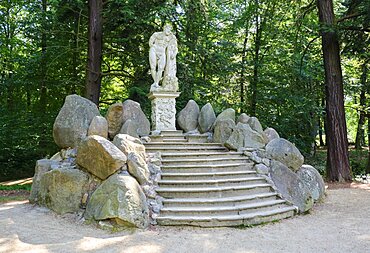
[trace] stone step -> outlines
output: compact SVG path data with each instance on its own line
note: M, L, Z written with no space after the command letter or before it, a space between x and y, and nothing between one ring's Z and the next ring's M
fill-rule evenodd
M167 143L171 142L184 143L188 143L188 140L186 139L180 139L170 138L164 137L163 140L163 142Z
M262 211L240 215L230 215L208 216L207 215L201 216L163 216L159 216L157 219L158 224L163 225L185 225L205 227L235 226L247 226L280 220L294 216L296 209L294 206L286 206L286 207L260 212Z
M174 180L195 179L224 179L246 177L254 177L258 174L253 170L249 171L245 170L240 170L242 171L232 171L210 172L189 173L183 172L176 172L170 173L166 172L162 173L161 178L164 180Z
M171 147L175 148L180 147L199 147L203 148L212 147L220 147L225 148L219 143L196 143L182 142L178 142L170 141L165 143L161 142L155 142L153 141L143 144L147 147L160 147L158 148L167 147ZM163 137L164 139L168 137Z
M218 186L222 187L225 186L244 186L262 183L266 183L266 179L265 179L261 177L247 177L245 178L224 179L220 179L196 180L197 179L191 180L160 180L158 183L160 187L164 187L168 188L172 187L177 188L191 188L196 187L203 188Z
M254 203L242 204L227 206L200 207L165 207L161 209L161 216L208 216L231 215L240 215L258 212L272 211L272 210L286 207L286 200L278 199L277 200L273 200Z
M201 153L197 152L171 153L172 152L163 153L162 155L162 159L169 159L173 160L178 159L182 160L185 159L190 159L194 158L205 159L214 158L214 157L227 159L229 158L238 157L242 157L246 158L246 156L244 156L242 152L220 152L208 151L210 152L205 152Z
M160 133L161 135L166 136L175 136L175 135L179 136L183 136L184 134L185 133L181 130L162 130Z
M185 137L188 141L188 142L192 143L196 142L194 143L206 143L211 141L208 139L208 135L207 134L205 135L185 135Z
M232 206L240 204L244 204L255 203L259 202L264 201L276 200L278 195L274 192L267 192L265 193L254 194L249 195L232 197L218 198L185 198L167 199L163 199L163 205L166 207L204 207L225 206Z
M205 164L195 164L197 165L192 164L188 165L189 164L179 165L162 165L160 169L164 172L173 173L177 172L182 173L196 173L201 172L205 173L216 172L239 171L244 170L249 171L253 169L254 163L237 163L233 162L235 163L219 164L215 164L211 165Z
M217 157L211 158L213 157L205 158L196 158L174 159L162 158L162 164L165 165L178 165L185 164L189 165L191 164L195 165L199 164L207 164L211 165L222 164L227 164L231 162L235 162L244 163L250 162L250 160L245 156L236 156L234 157L229 157L226 159L222 157Z
M166 146L159 147L161 146L150 146L146 144L145 145L145 146L147 153L151 153L160 152L164 154L168 152L169 153L180 153L182 154L188 151L196 152L200 153L213 151L211 152L224 152L228 150L224 147L220 146L179 146L176 147Z
M156 190L159 195L165 198L197 198L208 197L212 198L221 197L230 197L247 195L252 194L257 194L262 193L271 192L271 185L267 183L261 183L257 184L253 184L238 186L227 186L219 187L221 186L213 187L200 187L186 188L164 187L160 187Z

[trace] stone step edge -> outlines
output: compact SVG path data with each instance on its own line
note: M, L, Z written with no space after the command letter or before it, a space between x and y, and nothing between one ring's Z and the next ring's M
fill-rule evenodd
M252 165L255 163L230 163L228 164L207 164L183 165L162 165L161 167L162 169L177 168L214 168L224 167L228 167L243 166Z
M212 184L217 183L240 182L244 182L260 180L266 180L262 177L248 177L247 178L243 178L223 179L219 179L199 180L161 180L157 183L162 184Z
M181 159L162 159L162 163L167 162L165 163L178 162L210 162L217 161L234 160L248 160L249 162L249 158L245 156L239 156L241 157L237 157L221 158L211 158L203 159L205 158Z
M199 204L220 203L235 202L247 200L260 199L276 196L277 198L278 196L279 195L275 192L268 192L266 193L262 193L250 195L240 196L231 197L215 198L180 198L166 199L168 198L163 199L163 204L170 203L195 203Z
M239 175L252 174L256 174L256 171L252 170L244 170L242 171L235 171L209 172L202 172L186 173L168 172L164 172L161 174L163 178L163 176L170 177L175 176L182 177L190 177L195 176L193 177L204 176L211 176L209 177L216 176Z
M277 199L279 200L273 200L254 203L244 204L240 204L233 206L224 206L202 207L165 207L161 209L161 211L172 212L176 213L177 212L214 212L231 211L244 210L258 208L272 206L280 204L284 204L288 202L287 201L282 199Z
M263 183L259 184L255 184L239 186L230 186L210 187L206 187L198 188L194 187L190 188L185 188L165 187L160 187L155 190L160 194L161 193L169 193L180 192L184 193L205 192L217 192L231 190L244 190L258 188L266 187L270 187L273 185L266 183Z
M222 147L224 146L220 143L207 143L189 142L184 143L182 142L166 142L165 145L178 145L182 146L186 145L199 146L218 146ZM149 145L164 145L164 143L162 142L148 142L143 144L146 146ZM165 137L164 138L165 140Z
M176 147L167 147L163 146L161 147L153 146L149 146L145 145L146 150L150 149L151 150L222 150L226 152L227 152L227 149L225 147L221 146L210 146L206 147L198 146L182 147L184 146ZM166 142L161 142L164 143L168 143Z
M297 207L293 206L288 206L288 207L271 210L267 211L250 213L249 214L237 215L230 215L208 216L169 216L163 216L159 215L156 220L163 220L184 221L196 221L200 222L205 221L203 222L216 221L230 221L243 220L250 219L258 217L266 217L274 215L279 214L285 213L291 211L297 212Z
M223 156L238 156L238 157L243 155L244 154L240 152L226 151L224 152L206 152L200 153L196 152L178 153L164 153L162 154L162 158L165 157L177 157L182 156L182 157L201 156ZM224 159L226 159L225 157Z

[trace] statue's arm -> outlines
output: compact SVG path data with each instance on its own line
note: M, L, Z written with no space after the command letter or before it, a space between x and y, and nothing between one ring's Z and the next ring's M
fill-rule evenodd
M155 33L150 37L149 41L149 45L151 48L154 44L157 37L157 33Z

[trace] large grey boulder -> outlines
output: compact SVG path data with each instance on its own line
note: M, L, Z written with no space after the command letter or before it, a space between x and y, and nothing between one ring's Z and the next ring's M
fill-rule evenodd
M186 132L189 132L194 130L197 129L198 123L199 111L199 107L197 103L193 100L189 100L187 104L184 109L181 110L178 114L177 118L177 122L180 128Z
M89 127L91 122L95 116L100 116L99 111L97 107L94 103L89 100L84 98L77 95L70 95L66 97L65 102L58 115L54 123L53 128L53 135L55 143L61 148L77 147L81 140L83 140L87 136Z
M134 178L128 175L114 174L101 184L92 195L86 207L85 218L89 220L91 219L98 220L108 220L106 219L115 220L120 225L132 226L142 228L148 227L149 221L149 212L145 196L140 186Z
M264 131L266 138L267 136L268 142L269 142L273 140L274 139L280 138L280 137L277 131L273 128L266 128Z
M239 150L245 148L264 148L266 144L266 140L264 136L261 134L253 130L248 124L238 123L236 126L229 139L226 141L225 146L233 150Z
M210 103L208 103L202 107L200 111L198 120L199 128L200 133L205 133L210 131L216 119L216 116L212 106Z
M98 135L107 139L108 137L108 123L106 119L104 117L100 116L95 116L92 121L89 127L88 132L88 136L93 135Z
M235 127L235 123L233 120L229 119L225 118L227 119L217 121L215 122L213 138L214 142L224 144L230 137Z
M298 176L304 183L309 190L315 202L320 200L324 197L325 191L325 184L323 179L319 172L312 166L310 165L302 165L302 166L296 173Z
M120 169L123 168L126 163L127 159L126 155L120 150L112 143L106 139L100 136L92 135L87 138L82 142L80 144L77 151L77 164L81 166L94 175L103 180L105 179Z
M150 123L149 121L142 110L140 104L132 100L127 100L123 102L123 116L122 114L123 120L123 124L129 119L136 123L137 127L138 125L137 134L140 136L148 136L150 132Z
M118 134L123 124L123 107L122 103L115 103L109 107L106 115L106 119L108 123L108 130L109 136L112 140L114 137L114 136Z
M58 168L47 172L42 175L39 185L38 198L38 203L45 206L59 214L71 213L79 211L83 196L88 192L89 186L89 176L85 173L77 169L69 168Z
M122 126L119 133L122 134L126 134L136 138L139 138L138 132L138 128L139 128L137 124L133 120L129 119L130 120L126 120L125 122Z
M132 137L132 136L125 134L120 134L116 135L113 141L113 144L119 149L120 149L127 157L129 153L133 152L138 154L142 157L145 158L145 147L142 143L140 139Z
M52 169L52 165L53 163L57 163L57 161L55 161L47 159L41 159L43 160L38 160L36 163L35 169L35 173L33 177L32 184L32 186L29 198L30 203L36 203L38 200L38 194L40 186L40 182L42 177L44 174Z
M276 187L279 193L286 199L299 208L299 212L305 212L311 209L313 205L313 199L310 191L307 187L305 183L300 179L298 175L290 170L287 166L282 163L278 161L271 160L270 176Z
M128 154L128 161L127 163L128 167L128 171L132 176L136 178L140 185L143 185L149 182L150 172L149 170L146 162L144 158L140 155L136 153L132 152Z
M259 132L257 133L263 134L263 130L262 126L259 121L256 117L250 117L248 121L248 123L254 131Z
M303 165L304 159L303 155L300 152L296 147L296 146L287 140L282 138L276 138L269 142L266 146L266 153L269 159L270 158L279 161L288 166L291 170L295 172Z
M250 118L246 113L242 113L238 118L237 122L235 123L239 123L248 124L248 122Z
M215 121L214 126L215 126L218 121L222 121L228 119L229 119L235 122L235 110L231 108L229 108L225 110L218 115Z

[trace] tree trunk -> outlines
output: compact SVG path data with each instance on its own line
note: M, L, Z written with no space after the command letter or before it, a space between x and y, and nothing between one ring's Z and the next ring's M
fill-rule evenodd
M352 181L351 174L351 170L349 164L347 129L345 118L344 105L344 98L342 72L341 70L338 39L333 27L334 23L334 19L333 4L332 0L318 0L319 19L322 26L321 34L322 36L322 48L324 60L325 74L326 100L327 136L327 144L328 148L327 155L327 175L329 181L337 181L341 182L348 181Z
M366 61L363 65L362 70L361 83L360 104L360 112L357 130L356 134L355 147L357 150L361 150L365 143L364 142L364 131L363 127L365 123L365 115L366 97L366 84L367 70L366 63L367 65Z
M103 0L88 0L89 14L88 40L88 51L87 72L86 77L87 75L86 88L85 86L86 91L85 96L92 101L98 106L99 102L102 76L101 73L102 51L102 16Z
M40 75L41 78L40 83L40 94L39 107L40 111L44 111L46 110L47 100L47 87L46 83L47 63L46 59L47 43L46 31L47 31L46 23L47 21L46 17L47 5L47 0L42 0L42 22L41 43L41 48Z
M367 121L368 125L368 132L367 130L368 136L368 160L366 169L366 173L369 174L370 174L370 116L368 116L367 119L368 123Z

